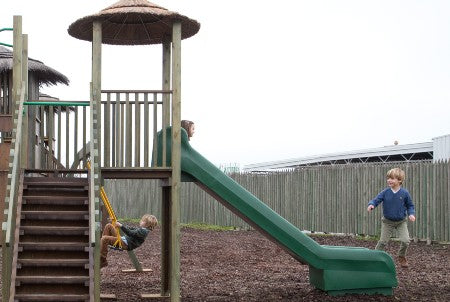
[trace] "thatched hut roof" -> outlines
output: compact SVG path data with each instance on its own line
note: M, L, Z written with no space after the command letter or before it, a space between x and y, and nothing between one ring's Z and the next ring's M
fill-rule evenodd
M68 29L68 33L72 36L81 40L92 41L92 29L94 21L102 21L102 43L116 45L137 45L158 44L162 43L165 36L171 36L172 32L172 24L177 20L181 22L182 30L181 36L183 40L194 35L200 30L200 23L176 12L173 12L145 0L121 0L96 14L84 17L71 24Z
M61 83L67 85L69 84L69 80L66 76L52 68L47 66L40 61L28 57L28 69L32 74L36 76L38 80L40 85L55 85ZM0 75L8 72L13 69L13 52L5 47L0 46Z

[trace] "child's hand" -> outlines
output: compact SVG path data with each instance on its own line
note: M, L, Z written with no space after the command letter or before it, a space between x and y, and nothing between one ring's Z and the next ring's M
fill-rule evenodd
M415 217L414 215L409 215L409 220L412 222L414 222L416 218Z
M369 212L374 209L374 206L373 205L369 205L367 209L368 213Z
M121 227L123 225L121 223L117 221L116 224L117 227Z

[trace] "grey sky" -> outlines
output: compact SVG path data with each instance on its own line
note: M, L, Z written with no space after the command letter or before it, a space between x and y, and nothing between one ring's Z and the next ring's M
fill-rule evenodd
M191 145L215 164L236 163L244 164L356 149L361 149L391 145L396 139L402 144L429 141L433 137L450 133L450 2L432 0L342 1L255 1L161 0L154 3L197 20L201 23L200 33L182 42L182 118L195 120L197 130ZM67 28L75 20L97 12L116 1L63 1L1 0L0 27L12 27L12 15L23 15L23 32L29 34L29 55L56 69L69 77L72 85L44 88L44 92L65 100L87 100L89 95L91 44L67 35ZM103 50L103 89L160 89L161 46L125 47L104 45ZM12 42L12 34L0 33L0 42Z

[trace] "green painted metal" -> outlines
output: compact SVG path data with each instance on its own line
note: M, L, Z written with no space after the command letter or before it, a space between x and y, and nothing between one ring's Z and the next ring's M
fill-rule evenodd
M13 31L13 28L2 28L1 27L0 32L5 31ZM12 49L13 45L1 42L0 41L0 45L2 45L4 46L11 47Z
M48 106L90 106L90 102L65 102L57 101L53 102L37 101L27 101L29 102L24 102L24 105L29 105Z
M355 293L392 295L392 288L397 286L396 272L394 263L390 255L384 252L365 248L329 246L320 245L278 214L244 188L234 181L196 151L189 144L186 131L182 128L181 147L181 168L183 173L189 174L224 205L282 247L296 259L309 265L309 278L312 285L332 295L350 294ZM161 165L162 151L162 130L158 135L158 165ZM168 142L167 149L167 165L170 165L171 146ZM167 127L167 142L171 141L171 129Z

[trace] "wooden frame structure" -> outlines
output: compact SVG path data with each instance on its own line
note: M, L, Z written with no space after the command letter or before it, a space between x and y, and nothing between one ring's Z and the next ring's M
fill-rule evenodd
M172 92L172 105L170 110L164 110L163 121L163 128L169 127L170 115L172 119L172 160L171 167L161 168L132 168L131 153L126 156L124 165L120 168L107 168L110 164L110 141L107 135L103 138L107 146L105 155L106 163L105 168L97 169L101 179L110 178L136 178L136 172L141 172L139 178L153 178L165 180L162 189L163 211L161 219L162 230L161 235L161 291L160 296L156 295L142 294L142 297L170 297L170 301L179 301L180 293L180 221L179 223L181 170L180 164L181 156L180 149L181 137L181 22L173 23L172 39L167 38L163 45L163 68L162 91ZM101 108L102 104L101 95L101 72L102 58L101 54L102 24L96 20L93 24L92 45L92 83L91 108ZM102 139L101 123L97 123L97 127L91 127L91 133L93 140L91 154L95 154L97 150L104 150L101 145ZM97 264L94 269L95 288L100 289L100 268ZM102 120L101 110L91 110L93 120ZM103 152L99 152L94 162L94 167L98 167L102 161L101 156ZM128 115L127 122L127 128L131 129L131 110L127 110ZM164 103L168 104L169 93L163 93ZM98 290L94 293L96 302L101 296ZM96 248L96 263L99 263L100 255ZM100 220L99 214L95 212L97 225ZM109 115L104 122L109 128ZM131 145L131 136L128 136L127 145ZM93 186L97 188L101 184L94 181ZM99 237L100 231L98 226L95 237ZM104 91L108 93L118 93L121 91ZM94 198L99 199L97 189ZM127 99L126 107L130 106ZM170 88L170 79L173 83ZM94 113L98 116L93 117Z
M142 294L142 298L161 298L180 301L180 196L181 174L181 40L196 34L200 27L199 22L169 11L169 18L161 21L164 28L161 37L136 44L162 44L162 69L161 90L102 90L102 43L110 38L104 36L103 18L91 19L91 32L87 34L92 44L92 75L89 104L66 101L28 101L27 88L27 77L28 43L26 35L22 35L21 16L14 16L14 65L12 87L13 136L9 161L8 186L5 201L6 207L2 233L4 237L3 258L3 301L9 300L10 293L14 297L14 282L10 277L14 270L12 258L19 239L11 236L14 231L16 207L21 202L17 195L20 172L44 175L70 175L87 172L85 159L90 157L91 169L87 176L89 187L89 254L90 262L89 277L90 301L100 301L100 240L102 216L99 191L104 179L135 178L160 179L162 199L161 228L161 288L159 294ZM144 0L134 1L121 0L117 3L145 6L146 12L139 14L150 19L145 26L153 26L155 16L167 16L166 10ZM40 135L27 135L28 114L18 114L23 111L32 110L43 121L38 128ZM30 151L36 156L37 147L47 159L35 157L41 163L38 168L34 162L30 164ZM162 131L161 142L157 142L158 130L171 128L171 136ZM162 143L162 158L157 159L157 143ZM145 27L145 38L150 38L151 28ZM77 150L77 143L82 135L82 149ZM87 130L87 106L89 106L89 116L90 124ZM73 148L69 148L69 137L75 141ZM26 145L37 140L43 142L38 144ZM65 133L65 149L61 140ZM44 138L44 119L47 136ZM120 94L125 94L125 100L121 99ZM60 113L66 108L65 117ZM86 141L89 130L90 142ZM74 114L73 119L69 115L72 110ZM79 114L79 105L84 110ZM115 94L116 102L111 99ZM130 100L130 96L134 95L134 100ZM153 119L153 128L149 123ZM57 126L58 133L53 132ZM166 161L170 156L171 162Z

